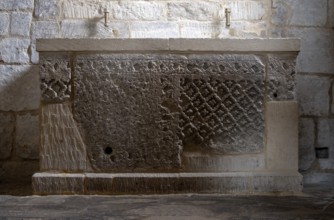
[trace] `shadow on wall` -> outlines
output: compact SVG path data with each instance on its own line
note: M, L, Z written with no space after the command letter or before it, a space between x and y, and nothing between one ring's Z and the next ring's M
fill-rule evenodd
M31 181L31 177L39 168L38 157L39 159L39 120L38 111L40 100L39 77L37 66L29 65L0 65L0 194L7 192L11 194L11 186L13 189L22 183ZM16 184L8 184L14 182Z

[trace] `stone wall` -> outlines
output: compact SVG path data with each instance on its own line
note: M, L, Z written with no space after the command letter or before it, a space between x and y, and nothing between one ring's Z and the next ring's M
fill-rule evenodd
M228 38L239 37L243 38L296 37L302 39L302 46L297 65L297 93L300 104L300 168L302 172L314 171L319 172L328 171L332 172L334 168L334 32L334 0L237 0L183 1L169 0L141 1L130 0L126 1L96 0L0 0L0 170L0 180L9 177L29 177L38 167L39 137L39 125L38 111L40 98L38 69L35 65L40 61L36 49L36 38L43 38ZM225 27L225 8L232 8L231 27ZM104 26L103 12L106 7L110 13L109 27Z

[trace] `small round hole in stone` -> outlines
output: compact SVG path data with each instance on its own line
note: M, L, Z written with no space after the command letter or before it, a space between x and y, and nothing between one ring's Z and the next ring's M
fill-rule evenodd
M107 147L104 149L104 153L108 155L112 154L113 150L111 147Z
M277 95L279 94L275 93L272 95L276 98L279 96Z

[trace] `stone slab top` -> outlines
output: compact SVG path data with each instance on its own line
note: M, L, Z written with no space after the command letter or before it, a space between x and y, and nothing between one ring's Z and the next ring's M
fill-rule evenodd
M173 51L180 52L190 52L194 51L199 52L298 52L300 49L300 40L291 38L269 39L208 39L191 39L179 38L175 39L171 38L172 39L37 39L37 51L42 52L62 52L66 51L81 52L97 51L112 52L150 51L155 52Z

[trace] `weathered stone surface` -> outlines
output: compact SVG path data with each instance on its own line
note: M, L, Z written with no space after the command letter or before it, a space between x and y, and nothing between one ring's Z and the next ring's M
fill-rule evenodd
M180 30L180 37L183 38L217 38L217 37L221 32L221 25L219 24L213 24L212 22L208 22L188 21L181 21L183 22L179 22Z
M272 4L273 11L272 22L275 24L286 25L309 26L324 26L327 21L327 0L274 0Z
M61 23L61 29L62 37L67 38L129 38L129 31L127 23L117 22L110 22L106 28L103 21L93 22L86 20L63 20Z
M334 2L333 0L329 0L328 3L328 7L329 23L330 27L332 27L333 29L334 25Z
M9 14L7 13L0 13L0 36L4 36L8 34L9 32L9 26L10 22L9 21Z
M214 2L206 2L202 1L195 4L191 2L172 2L168 3L168 11L169 19L174 20L188 20L207 21L211 21L217 17L219 8L219 4L218 4Z
M28 49L30 44L30 40L26 39L6 38L1 40L0 41L0 60L7 63L28 63L29 61Z
M179 27L177 23L175 22L162 22L164 21L158 22L148 22L150 21L145 22L139 21L135 21L137 22L131 22L129 25L130 33L130 37L133 38L178 38L179 36Z
M104 15L103 13L104 11L101 4L97 1L91 0L68 0L62 3L62 7L63 15L65 19L78 18L91 18L102 19Z
M292 55L269 55L268 60L269 60L268 71L268 96L269 100L295 100L296 94L296 73L295 69L296 63L296 56Z
M326 148L324 147L328 148L329 152L329 158L327 159L319 159L319 163L321 168L324 169L334 169L334 123L334 119L319 119L318 123L317 134L318 135L317 142L317 147Z
M13 115L11 114L0 114L0 140L0 159L5 159L9 158L11 154L14 141L14 132L15 120Z
M120 20L152 20L150 21L157 20L165 20L167 16L166 3L162 2L142 1L125 1L127 2L119 1L113 1L108 4L107 7L109 11L111 16L115 19Z
M39 68L41 84L40 88L42 92L42 102L61 102L70 99L71 93L71 74L70 61L68 56L64 55L65 56L50 56L52 57L44 56L42 57L40 63Z
M12 111L33 110L38 109L40 101L39 76L37 66L21 65L20 66L14 65L0 65L0 110L5 111Z
M1 181L6 181L11 182L9 181L15 182L26 181L30 181L33 174L39 170L39 161L37 160L9 160L5 161L0 161L0 165Z
M325 116L329 114L329 92L331 83L329 79L326 77L312 76L299 74L301 75L297 75L297 96L300 106L300 111L302 115Z
M34 193L39 195L54 194L58 194L62 195L67 194L83 194L85 189L84 184L84 175L82 174L56 173L35 173L32 178L32 185Z
M39 19L54 19L58 17L59 15L59 11L58 0L36 0L35 2L34 15Z
M266 15L268 7L267 1L259 0L261 1L229 1L221 5L223 6L219 12L220 18L225 18L225 8L230 8L231 10L231 20L235 21L236 20L248 20L246 21L255 20L262 20Z
M175 168L179 167L180 145L180 139L175 135L179 134L182 139L185 150L192 151L227 152L254 152L261 151L263 147L263 84L264 66L258 58L246 55L242 56L192 56L188 58L183 56L166 56L150 55L146 56L134 55L112 55L108 56L81 56L76 62L75 95L75 117L82 127L87 138L90 155L95 166L101 169L166 168Z
M331 106L332 114L334 114L334 85L332 85L332 101Z
M39 157L39 139L40 135L39 124L39 119L38 115L33 115L27 114L25 115L17 115L16 122L16 140L15 138L16 155L24 159L38 159Z
M236 37L249 38L254 38L263 37L261 38L267 37L267 24L265 21L261 21L254 23L255 22L245 21L236 21L232 20L231 22L231 26L227 29L222 29L221 33L219 34L218 38Z
M42 106L41 113L41 141L40 164L42 170L75 171L83 171L87 169L86 152L86 148L73 117L70 103L66 103L62 104L51 104Z
M315 159L315 128L314 119L308 118L302 118L300 119L299 128L299 170L304 171L308 170L311 166L313 162Z
M34 0L1 0L0 3L0 10L22 10L33 9L34 5Z
M11 16L12 20L11 21L11 33L12 35L16 35L24 37L29 37L30 33L30 27L32 19L32 13L30 12L13 12Z
M267 169L272 170L281 170L292 171L297 173L298 169L298 119L299 115L297 102L293 101L271 101L266 104L266 149Z

